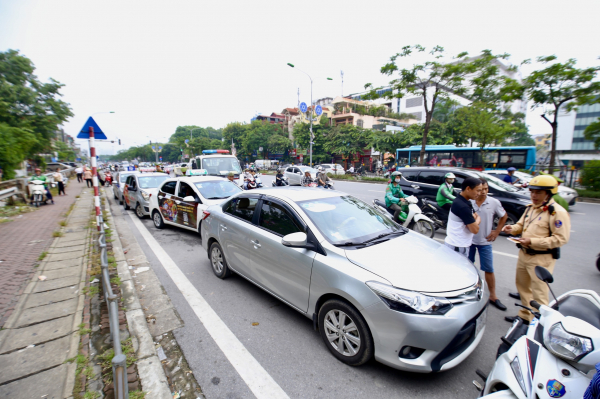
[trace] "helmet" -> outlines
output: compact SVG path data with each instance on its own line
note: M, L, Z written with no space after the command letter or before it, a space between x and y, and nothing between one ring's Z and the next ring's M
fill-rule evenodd
M398 176L402 177L402 173L399 171L395 171L390 175L394 176Z
M41 173L41 169L39 168L35 168L34 172L35 171L36 172L40 171Z
M533 178L529 183L528 189L533 190L549 190L553 194L557 194L558 190L558 182L553 176L549 175L541 175Z
M451 173L447 173L444 177L446 179L455 179L456 177L453 173L449 172Z
M320 171L323 171L324 170L323 166L320 165L316 168Z

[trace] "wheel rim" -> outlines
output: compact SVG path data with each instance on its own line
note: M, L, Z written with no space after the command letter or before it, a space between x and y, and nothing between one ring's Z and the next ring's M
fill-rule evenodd
M415 227L415 231L425 236L430 237L434 234L434 229L430 223L421 220L421 221L416 222Z
M155 226L159 227L161 224L161 218L159 214L157 213L155 213L153 218Z
M328 340L332 347L339 353L344 356L350 357L355 355L360 351L361 345L361 340L359 332L354 322L347 314L340 310L335 309L328 312L325 316L324 322L325 326L325 333Z
M221 252L219 248L215 247L212 252L211 257L211 262L214 270L218 273L222 273L223 269L223 257Z
M136 208L136 212L139 217L143 217L144 216L140 205L138 203L138 206Z

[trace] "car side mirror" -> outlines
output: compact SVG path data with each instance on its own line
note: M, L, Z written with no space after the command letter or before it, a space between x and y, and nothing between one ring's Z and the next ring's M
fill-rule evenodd
M192 196L187 196L183 198L183 201L186 202L194 202L196 201L194 197Z
M538 278L543 281L549 284L554 282L553 281L553 277L551 273L545 268L540 266L536 266L535 269L535 273Z
M287 235L283 237L281 241L282 245L289 247L303 248L307 246L307 234L303 232L298 232L296 233L292 233Z

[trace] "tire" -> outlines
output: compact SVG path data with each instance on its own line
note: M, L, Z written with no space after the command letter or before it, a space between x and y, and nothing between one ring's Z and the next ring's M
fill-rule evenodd
M137 203L136 207L135 208L135 212L139 219L144 219L145 217L144 212L143 214L143 209L141 205L142 204Z
M426 220L420 220L412 224L412 229L416 232L429 238L433 238L435 234L435 228L434 224Z
M209 252L209 257L212 269L214 273L218 278L223 279L227 278L231 275L231 271L229 268L221 247L216 241L211 246Z
M600 270L600 255L599 255L596 261L596 266L599 272Z
M152 214L152 219L154 224L157 229L163 229L165 226L164 222L161 215L159 211L155 210Z
M374 343L368 326L361 314L345 301L337 299L333 299L326 302L319 310L318 320L319 322L319 330L324 343L333 356L342 362L351 366L359 366L369 361L374 356ZM343 336L341 339L339 333L341 315L344 329L342 331Z
M124 201L124 198L121 196L119 199L119 204L122 205L123 205Z
M433 221L434 228L436 231L440 229L443 224L442 223L434 213L430 212L426 212L423 214Z
M125 210L129 210L131 209L130 207L124 199L123 201L123 205Z

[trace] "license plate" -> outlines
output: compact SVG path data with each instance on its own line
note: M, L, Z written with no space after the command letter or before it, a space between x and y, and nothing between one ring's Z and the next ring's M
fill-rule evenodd
M482 314L476 319L476 332L475 336L477 336L483 328L485 326L487 317L487 307Z

